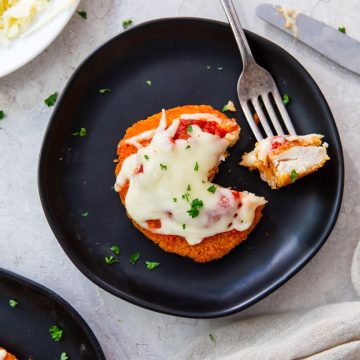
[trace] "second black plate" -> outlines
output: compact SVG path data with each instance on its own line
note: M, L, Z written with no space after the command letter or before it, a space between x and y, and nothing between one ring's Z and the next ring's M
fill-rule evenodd
M44 287L20 276L0 269L0 317L1 321L0 332L0 345L21 360L25 359L44 360L59 360L62 353L66 353L69 359L90 360L105 360L104 355L96 338L86 323L73 308L57 295ZM49 329L54 325L63 330L62 340L55 342L50 336ZM14 308L9 305L10 300L15 300L18 304Z
M117 36L95 51L77 70L65 90L54 112L43 144L39 170L39 185L42 202L48 221L64 250L81 271L101 287L126 300L153 310L187 317L210 317L226 315L245 308L262 298L282 284L308 262L326 240L335 223L341 202L343 185L343 161L341 145L333 117L321 92L306 70L285 51L274 44L251 33L247 35L256 60L273 75L282 93L289 94L291 101L288 110L299 134L322 133L329 144L330 161L320 171L282 190L274 191L259 179L259 175L239 166L240 155L254 147L255 141L241 112L234 115L242 128L240 140L220 169L215 181L224 186L232 186L239 190L247 190L266 197L269 201L262 220L249 239L221 260L205 264L198 264L176 255L165 253L135 229L127 217L117 195L111 188L115 181L114 170L117 144L127 128L137 121L166 108L189 104L208 104L220 109L231 98L240 110L237 100L236 84L243 65L233 36L228 26L219 22L191 19L170 19L143 24ZM114 244L119 244L121 251L118 264L106 265L103 257L111 255L110 248ZM160 266L151 272L145 268L144 260L161 262ZM76 137L69 135L84 126L89 134L85 137ZM133 266L129 261L130 256L137 251L141 252L141 259ZM110 88L111 92L104 94L98 93L100 88Z

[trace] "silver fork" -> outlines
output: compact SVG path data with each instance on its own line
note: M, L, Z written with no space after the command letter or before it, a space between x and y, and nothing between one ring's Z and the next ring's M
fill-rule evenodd
M297 135L294 128L274 80L270 73L255 62L244 32L234 6L232 0L220 0L224 9L232 29L240 51L243 63L243 70L238 80L237 89L240 104L245 115L246 119L258 141L262 140L263 136L255 121L249 105L251 103L254 109L257 114L263 129L267 137L274 135L266 116L260 103L260 98L272 123L277 135L284 135L284 132L274 108L270 94L274 97L275 103L287 130L290 135Z

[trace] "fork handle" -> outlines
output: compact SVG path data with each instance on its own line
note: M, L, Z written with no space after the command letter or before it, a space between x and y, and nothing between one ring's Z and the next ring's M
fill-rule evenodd
M242 57L244 67L250 63L255 62L244 32L232 0L220 0L225 11L226 15L228 19L236 40Z

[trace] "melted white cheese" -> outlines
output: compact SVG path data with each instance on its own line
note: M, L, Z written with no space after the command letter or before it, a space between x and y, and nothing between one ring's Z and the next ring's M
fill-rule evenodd
M241 231L248 229L253 222L256 208L266 203L265 199L246 192L241 193L240 199L236 199L231 190L217 186L214 193L207 190L213 185L207 180L209 172L220 162L229 144L228 140L202 131L198 125L192 125L192 131L187 133L191 136L187 140L181 139L173 140L181 119L202 119L206 118L215 121L214 115L204 114L198 114L184 115L177 119L165 130L166 118L164 110L162 120L151 141L148 145L139 149L137 153L130 156L125 160L116 181L115 188L118 192L129 180L129 186L125 201L126 208L129 215L143 227L159 234L183 236L191 246L200 243L204 238L235 229ZM199 215L193 218L188 212L191 207L191 202L196 199L201 200L204 206L199 209ZM157 229L148 228L147 220L161 220L161 227ZM222 120L216 117L217 122Z
M7 354L7 352L3 349L1 349L0 352L0 360L4 360L6 358Z
M285 20L285 28L291 30L292 33L295 38L299 37L298 36L298 29L296 21L296 19L299 14L298 10L293 9L283 6L284 7L279 7L278 10L284 16Z

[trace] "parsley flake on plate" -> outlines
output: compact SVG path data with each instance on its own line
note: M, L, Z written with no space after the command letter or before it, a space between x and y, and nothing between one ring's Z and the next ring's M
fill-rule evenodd
M50 327L49 332L50 335L53 341L58 342L62 339L63 334L63 330L56 325L54 325Z
M160 166L161 170L166 171L167 169L167 165L165 165L161 163L160 162Z
M60 360L68 360L69 358L66 352L62 352L64 353L61 353Z
M85 212L80 215L83 217L87 217L89 213L90 212Z
M146 83L149 87L150 86L152 85L152 81L151 80L147 80Z
M206 68L207 70L211 70L212 69L211 65L207 65Z
M217 188L216 187L215 185L212 185L206 190L214 194L215 193Z
M105 263L109 265L111 265L115 263L116 263L120 262L113 256L106 256L105 259Z
M99 89L99 93L101 94L105 94L111 92L111 89L105 88L101 88L103 89Z
M133 24L133 20L131 19L126 19L122 21L122 25L124 29L126 29L132 25Z
M0 110L0 120L3 120L6 116L4 111L2 110Z
M298 176L298 175L295 169L293 169L290 175L291 181L291 183L293 183L297 180Z
M289 94L284 94L283 97L282 102L283 100L283 103L285 106L289 104L290 103L290 99L288 95Z
M141 254L139 253L141 252L134 252L136 253L132 254L129 261L130 261L130 263L134 265L139 259Z
M203 206L204 205L202 200L196 199L194 199L191 204L190 206L192 207L186 212L193 218L197 217L199 215L200 211L200 210Z
M87 132L86 128L83 128L83 127L77 132L71 133L70 135L74 136L78 136L82 137L87 136Z
M120 249L118 245L113 245L110 249L114 254L119 255L120 253Z
M87 19L87 15L86 11L77 11L77 14L82 18L86 20Z
M218 72L219 71L223 71L224 68L222 67L217 67Z
M344 26L340 26L338 29L338 31L344 33L345 35L346 31L346 28Z
M54 92L56 93L51 94L48 98L44 100L45 104L49 107L50 107L54 106L57 100L58 96L58 92Z
M199 169L199 167L198 162L196 162L194 167L194 171L198 171Z
M160 265L160 263L158 262L154 262L146 261L146 266L148 270L152 270Z
M17 303L19 302L13 299L10 299L9 301L9 305L12 309L13 308L17 307L19 303Z

